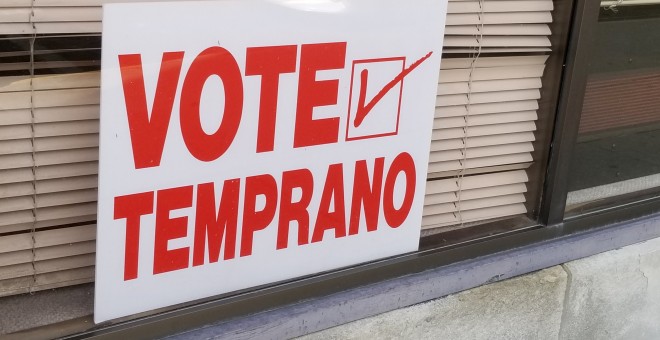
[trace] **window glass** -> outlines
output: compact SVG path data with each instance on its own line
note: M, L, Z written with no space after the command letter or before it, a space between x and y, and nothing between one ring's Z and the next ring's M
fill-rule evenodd
M588 75L579 130L579 135L569 176L569 192L566 209L575 209L587 203L604 200L617 201L620 195L638 195L642 192L651 191L660 187L660 5L638 5L639 2L604 1L601 5L599 19L589 55Z

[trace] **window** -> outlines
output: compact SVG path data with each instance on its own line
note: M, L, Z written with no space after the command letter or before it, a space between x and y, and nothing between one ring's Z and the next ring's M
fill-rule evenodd
M44 2L11 1L0 6L5 14L0 24L2 51L2 109L0 153L2 171L0 221L0 249L1 295L10 295L93 281L98 145L99 83L101 1L81 3L73 0ZM440 75L423 224L426 233L434 233L463 227L467 224L527 213L526 198L528 175L526 169L532 164L541 80L550 48L551 0L524 1L514 4L504 1L449 2L444 54Z
M250 301L236 310L243 314L271 308L281 304L441 266L575 233L572 223L597 208L643 197L657 198L660 185L660 44L660 6L650 1L605 1L600 5L598 24L592 28L587 21L599 8L587 0L556 2L548 0L450 0L437 96L419 253L299 280L301 285L289 282L271 287L286 293L271 300L263 291L241 291ZM98 156L101 3L132 0L6 0L0 3L0 304L2 297L94 282ZM208 298L232 310L234 301L221 302L232 295ZM580 87L580 79L586 80L586 94L572 90ZM593 38L584 33L595 27ZM571 112L578 102L583 109ZM89 330L88 324L75 332ZM562 228L551 227L565 222Z
M569 191L567 209L579 212L582 206L606 199L637 192L637 196L660 186L660 99L660 46L656 43L660 37L660 5L649 3L603 1L601 5L598 22L591 46L583 46L589 49L590 56L587 71L587 82L579 128L579 133L569 178Z

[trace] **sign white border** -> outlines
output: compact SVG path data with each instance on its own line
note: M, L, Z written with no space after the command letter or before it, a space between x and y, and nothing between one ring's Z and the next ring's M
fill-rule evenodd
M414 2L365 0L357 1L247 1L231 0L117 4L104 5L102 66L102 83L95 317L96 323L124 316L246 288L330 270L416 250L418 245L447 1L427 0ZM220 46L232 55L241 73L243 96L241 121L231 144L216 160L201 160L190 151L190 142L182 132L181 95L194 80L185 85L190 71L203 52ZM322 239L311 242L323 201L334 169L339 165L344 193L334 190L326 214L336 212L338 200L344 199L344 228L348 228L355 181L360 161L365 163L372 181L381 163L383 182L389 181L394 211L406 203L407 175L403 158L409 157L415 164L412 203L401 224L392 226L384 204L379 203L377 230L368 231L362 211L358 233L344 236L336 229L321 231ZM313 176L313 190L308 207L310 221L307 242L300 243L296 221L291 223L287 248L276 250L280 201L267 227L254 231L250 255L242 252L245 225L248 184L257 192L268 191L269 181L250 180L267 174L275 180L278 201L282 199L284 173L305 169ZM234 256L211 263L207 250L202 265L193 265L196 212L200 204L200 185L214 182L216 207L227 179L239 179L236 246ZM136 137L156 139L155 129L140 131L128 119L127 89L143 89L151 125L155 120L153 110L164 52L182 52L171 114L158 166L137 167L134 151ZM272 151L256 152L263 76L246 75L247 48L295 45L296 71L279 75L276 122ZM312 120L338 119L337 141L315 145L313 139L328 132L315 129L301 145L303 129L296 129L300 115L300 99L321 101L299 73L333 58L338 43L345 43L344 66L315 71L311 82L336 81L336 103L314 106ZM211 136L225 116L216 114L231 98L224 98L224 77L210 76L203 85L200 96L201 128ZM139 54L143 88L126 79L128 62L121 64L120 57ZM138 239L130 235L127 216L141 208L147 209L139 217ZM131 241L138 249L133 276L127 274L127 248ZM189 260L185 268L170 270L177 266L173 250L188 249ZM256 213L273 201L268 195L255 195ZM117 201L146 192L137 200L126 199L123 203L132 209L119 211ZM361 124L355 123L359 106L368 112ZM305 193L300 188L292 190L291 204ZM386 93L368 110L369 103L384 88ZM403 73L403 80L389 87L388 83ZM191 192L171 189L192 187ZM389 194L383 189L380 202ZM157 267L171 269L156 273ZM163 258L163 248L171 256ZM369 76L362 79L365 68Z

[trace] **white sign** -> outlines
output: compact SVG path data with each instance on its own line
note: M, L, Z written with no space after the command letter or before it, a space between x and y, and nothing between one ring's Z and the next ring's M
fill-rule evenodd
M250 1L218 1L112 4L104 6L95 321L99 322L188 301L347 266L417 250L419 238L447 0L393 1L368 0Z

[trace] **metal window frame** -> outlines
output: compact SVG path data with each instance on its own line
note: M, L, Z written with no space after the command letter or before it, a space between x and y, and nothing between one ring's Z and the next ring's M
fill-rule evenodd
M540 224L549 226L594 215L598 216L604 212L612 212L610 223L619 222L624 218L633 218L636 216L626 213L628 207L637 205L642 206L654 205L660 195L660 188L653 188L642 191L609 198L587 204L583 208L573 211L567 211L566 204L568 193L568 183L574 151L578 138L580 122L587 82L589 59L596 33L601 4L600 0L576 0L575 12L572 17L573 23L570 37L566 45L567 51L564 66L563 79L560 86L560 92L557 104L557 112L552 141L552 145L548 157L547 169L538 218ZM620 214L615 213L620 210Z
M560 223L564 220L565 205L568 192L568 179L571 161L577 137L586 87L587 75L587 68L591 43L593 39L596 28L600 6L600 0L578 0L572 17L573 23L570 37L567 43L567 51L564 65L563 80L561 84L554 130L543 192L541 196L541 205L539 213L539 221L545 225L552 225Z

